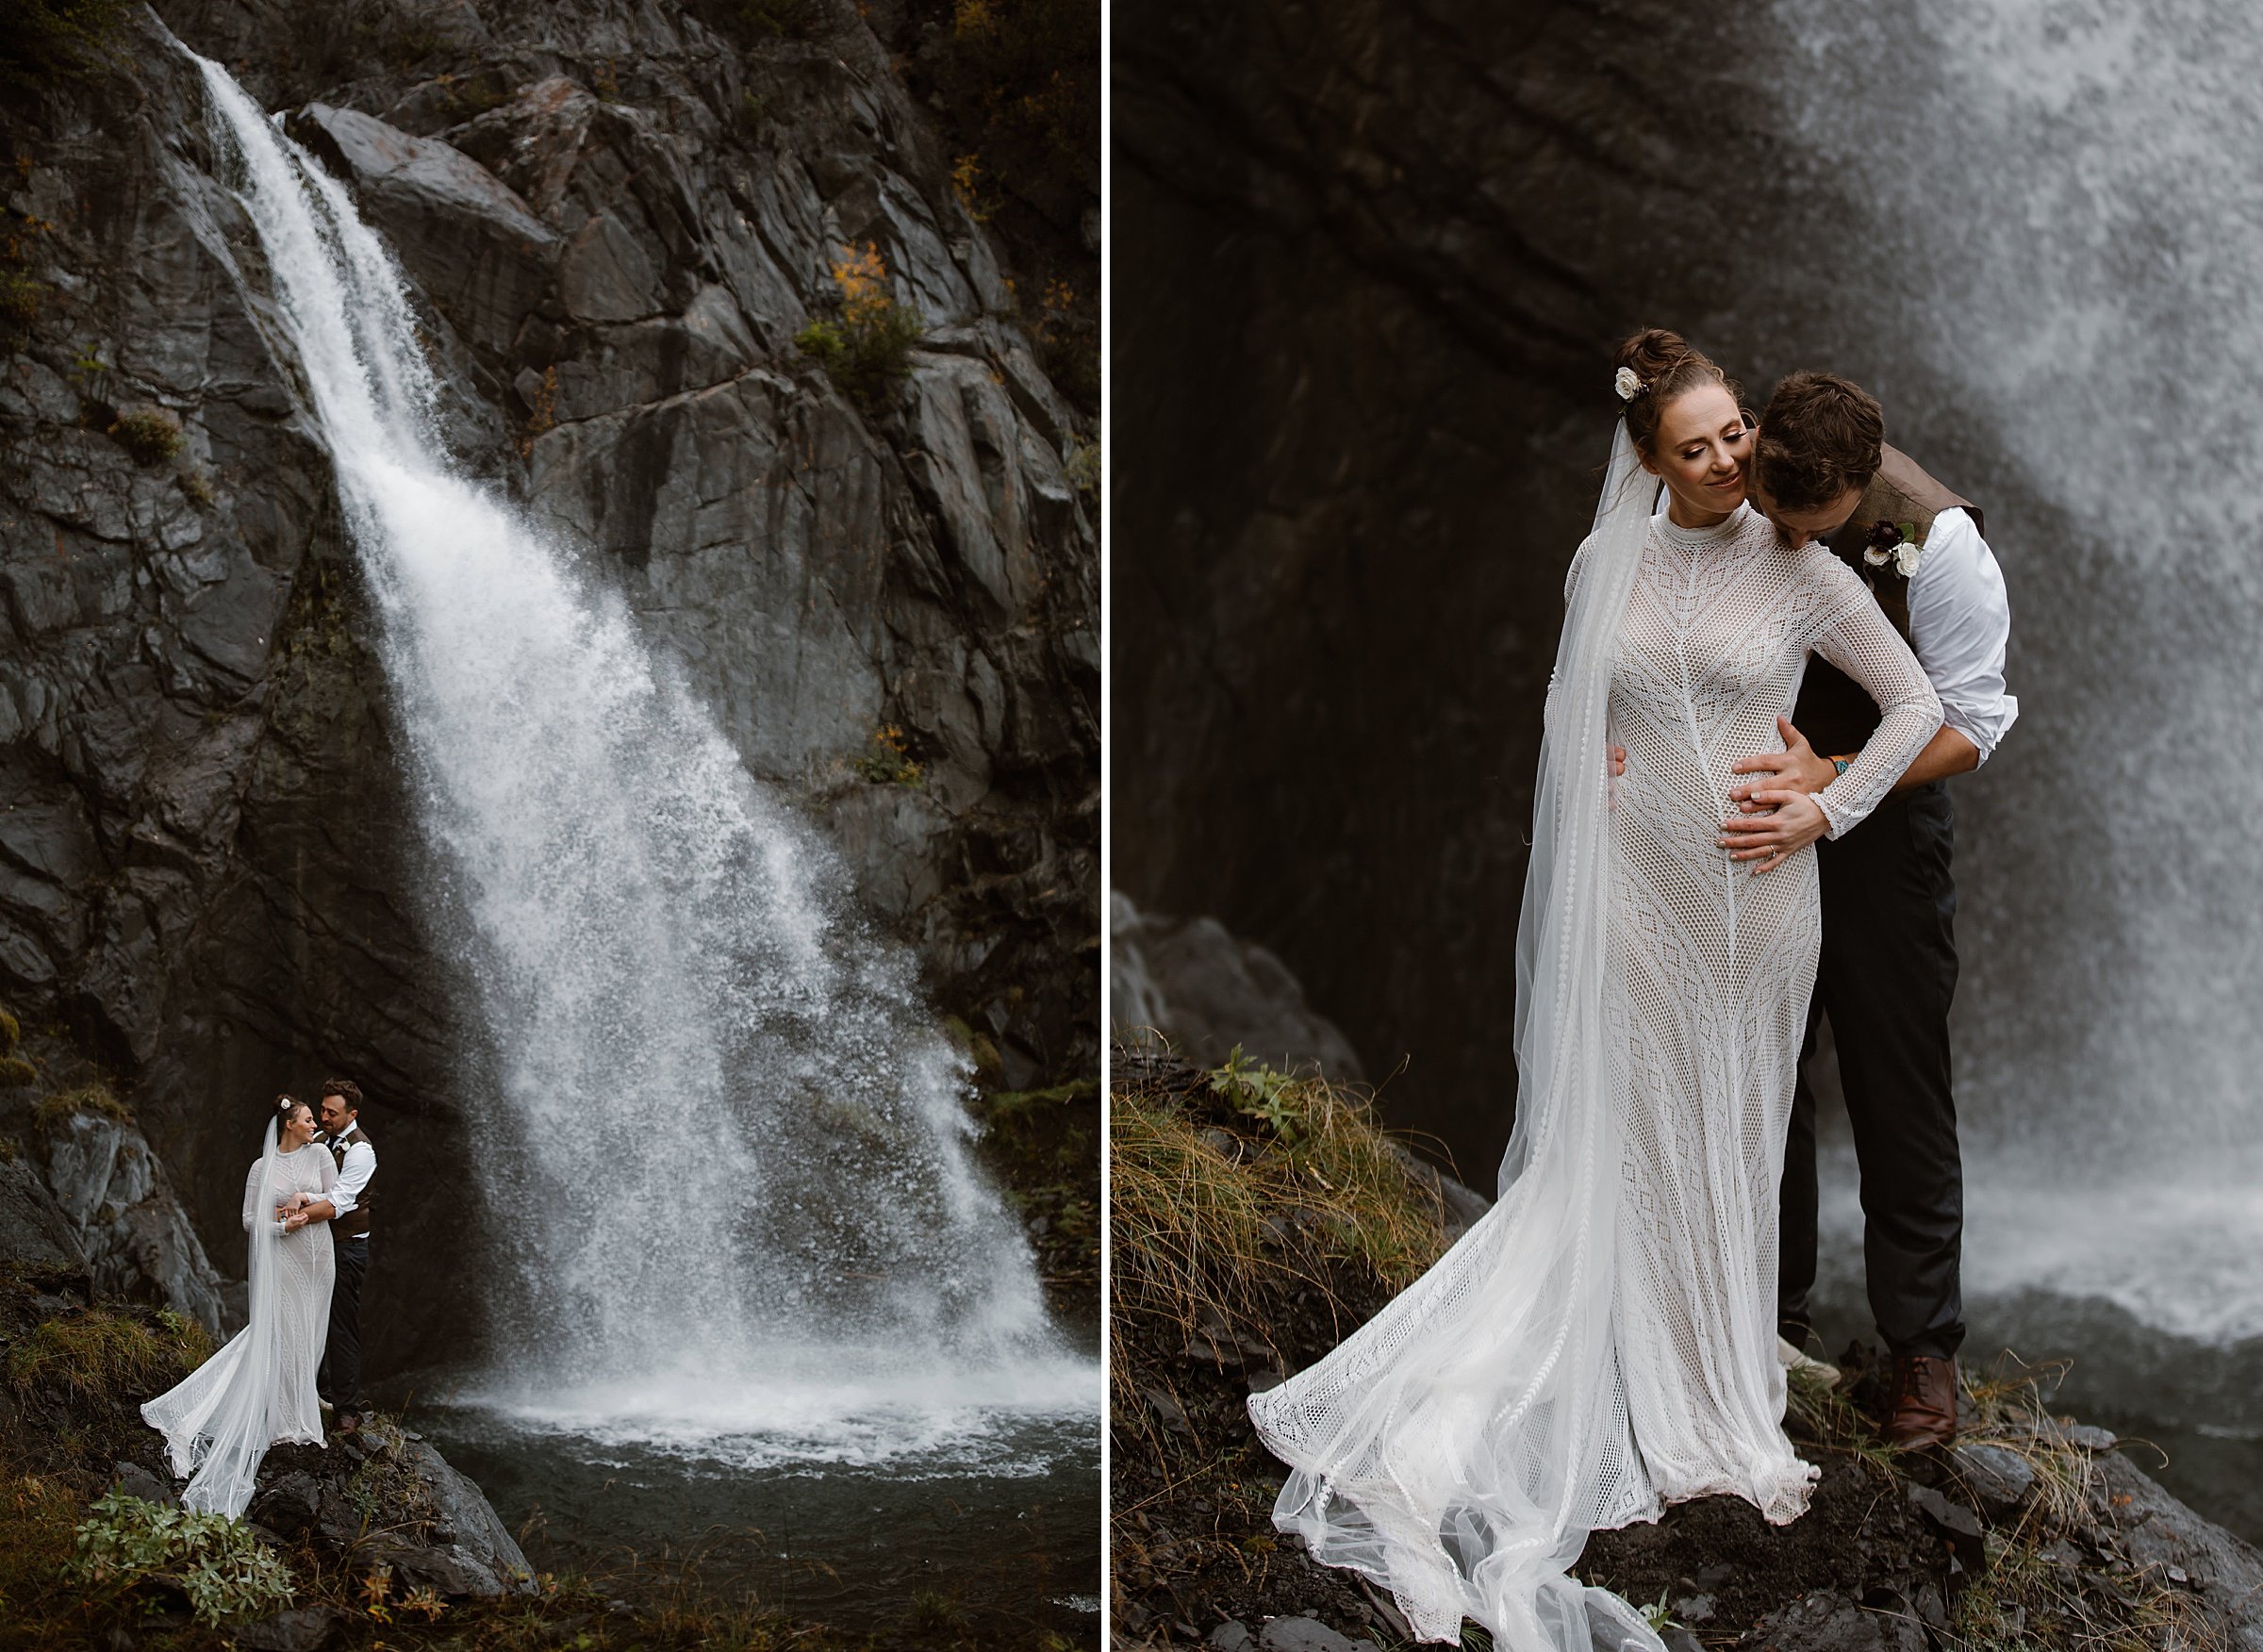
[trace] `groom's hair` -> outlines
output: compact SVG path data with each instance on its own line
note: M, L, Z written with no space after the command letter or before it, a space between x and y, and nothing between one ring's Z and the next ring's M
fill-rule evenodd
M1790 374L1776 386L1759 420L1753 460L1758 483L1778 508L1801 512L1817 510L1835 504L1850 489L1866 489L1882 462L1883 422L1879 404L1853 382L1830 373L1805 372Z
M362 1106L362 1094L357 1084L349 1079L325 1079L320 1094L324 1097L336 1095L343 1100L349 1112L357 1114Z

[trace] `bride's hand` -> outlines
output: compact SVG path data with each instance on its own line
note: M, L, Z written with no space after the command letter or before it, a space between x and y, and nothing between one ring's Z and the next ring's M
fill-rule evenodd
M1731 860L1759 863L1750 868L1755 877L1779 866L1793 853L1826 834L1830 823L1821 805L1803 790L1772 787L1752 790L1749 801L1773 812L1733 815L1723 823L1720 846L1731 851Z

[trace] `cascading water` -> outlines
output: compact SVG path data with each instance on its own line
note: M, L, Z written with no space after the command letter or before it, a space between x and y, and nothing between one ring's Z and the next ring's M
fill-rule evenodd
M505 1357L493 1395L561 1426L647 1440L742 1435L785 1455L868 1462L983 1433L968 1418L1019 1411L1098 1417L1098 1378L1049 1329L1028 1244L971 1160L961 1063L924 1020L905 958L863 930L828 849L750 778L710 718L640 639L624 603L586 583L510 508L453 471L432 433L434 392L401 271L339 184L282 135L222 68L200 58L216 140L271 265L284 344L333 459L348 525L382 617L382 649L432 837L447 868L502 1084L492 1115L477 1115L471 1184L505 1215L493 1287Z
M1843 306L1839 330L1886 364L1888 422L1948 439L1937 466L1990 503L2014 600L2013 685L2024 709L1995 767L1958 791L1959 929L1966 964L1957 1052L1974 1186L1974 1274L1982 1288L2027 1280L2107 1294L2163 1329L2208 1339L2263 1334L2263 1199L2259 1198L2263 867L2247 819L2263 747L2263 580L2254 550L2263 520L2263 454L2251 434L2263 365L2263 188L2251 159L2263 142L2263 34L2238 7L2190 3L2163 10L1908 0L1883 8L1776 8L1787 51L1761 72L1809 172L1864 220L1829 270L1802 255L1785 262ZM2069 1181L2095 1178L2125 1220L2068 1208Z
M1743 180L1781 236L1743 248L1727 331L1741 359L1849 371L1885 400L1890 436L1987 506L2014 603L2010 676L2023 714L1987 771L1955 784L1962 977L1954 1035L1967 1171L1966 1286L1975 1350L2075 1357L2069 1402L2143 1425L2219 1514L2263 1533L2263 1414L2255 1398L2263 1359L2263 879L2252 820L2263 751L2263 451L2253 432L2263 379L2263 34L2247 7L2202 0L2149 8L2007 0L1913 0L1830 8L1780 0L1755 23L1741 73L1766 107L1777 173ZM1836 1296L1864 1331L1852 1165L1842 1164Z

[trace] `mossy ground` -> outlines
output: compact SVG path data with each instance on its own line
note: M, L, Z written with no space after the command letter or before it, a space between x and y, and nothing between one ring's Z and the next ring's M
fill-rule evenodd
M1119 1647L1193 1646L1228 1619L1256 1631L1266 1616L1305 1615L1388 1649L1403 1644L1404 1627L1388 1601L1349 1572L1315 1566L1269 1520L1285 1471L1254 1440L1243 1404L1249 1390L1322 1355L1445 1249L1448 1234L1436 1193L1392 1146L1361 1096L1318 1082L1235 1068L1210 1074L1172 1059L1118 1049L1112 1067L1112 1500L1115 1628ZM1861 1614L1903 1619L1930 1652L2009 1652L2009 1648L2195 1648L2219 1644L2187 1589L2128 1558L2092 1458L2045 1409L2052 1373L2011 1368L1966 1376L1964 1440L2010 1452L2034 1477L2028 1495L1954 1538L1920 1505L1932 1493L1975 1510L1987 1501L1952 1460L1889 1448L1875 1431L1886 1396L1880 1361L1856 1348L1839 1390L1795 1381L1787 1429L1822 1473L1809 1513L1776 1528L1743 1501L1717 1496L1673 1507L1660 1521L1591 1538L1578 1574L1638 1603L1658 1604L1708 1648L1768 1644L1786 1607L1827 1590Z

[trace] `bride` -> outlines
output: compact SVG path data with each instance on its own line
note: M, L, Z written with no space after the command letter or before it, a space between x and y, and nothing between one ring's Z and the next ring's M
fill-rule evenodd
M260 1461L270 1445L289 1441L323 1444L315 1379L324 1342L336 1263L332 1239L319 1225L339 1171L329 1149L315 1143L315 1115L306 1103L282 1095L266 1126L262 1153L247 1176L242 1218L249 1236L250 1313L247 1327L181 1383L140 1408L146 1421L166 1435L174 1473L190 1477L182 1500L190 1510L239 1516L251 1498Z
M1327 1357L1248 1404L1261 1439L1293 1469L1273 1516L1322 1562L1356 1568L1390 1589L1421 1640L1457 1642L1464 1615L1485 1625L1503 1652L1658 1652L1663 1644L1631 1606L1567 1577L1590 1531L1656 1518L1665 1503L1716 1493L1743 1496L1777 1524L1803 1513L1816 1471L1796 1457L1781 1427L1787 1386L1776 1354L1776 1192L1821 927L1815 860L1796 851L1860 822L1940 725L1939 699L1858 577L1820 543L1792 550L1743 499L1751 431L1725 375L1674 334L1652 329L1620 347L1616 386L1624 405L1594 531L1575 555L1544 728L1517 956L1518 1111L1495 1207L1424 1276ZM1885 713L1867 747L1820 793L1761 793L1776 811L1755 850L1729 851L1723 830L1734 758L1776 745L1811 649L1861 683Z

